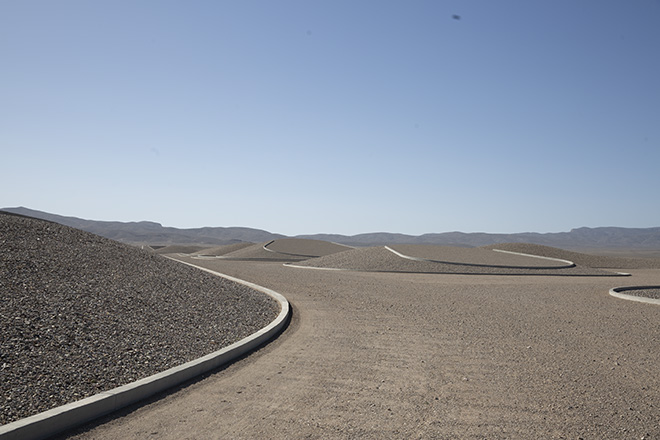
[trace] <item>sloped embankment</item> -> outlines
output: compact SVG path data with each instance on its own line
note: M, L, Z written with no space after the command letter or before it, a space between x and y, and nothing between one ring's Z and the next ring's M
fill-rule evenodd
M2 213L0 217L0 386L0 425L128 383L200 357L246 337L270 323L279 313L278 305L269 297L246 287L133 247L54 223Z
M498 249L542 256L569 260L579 265L595 268L638 269L656 269L660 268L660 258L634 258L616 257L592 255L541 245L522 243L504 243L499 244L484 246L483 249Z

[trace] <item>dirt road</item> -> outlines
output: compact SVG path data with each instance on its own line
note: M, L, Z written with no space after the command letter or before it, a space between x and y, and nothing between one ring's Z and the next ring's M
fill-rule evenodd
M626 270L634 276L625 278L360 273L289 268L278 263L190 260L197 264L274 289L287 297L295 310L290 327L276 341L229 367L166 396L71 436L77 439L145 439L360 438L481 438L660 439L660 306L625 301L607 295L610 287L660 283L660 270Z

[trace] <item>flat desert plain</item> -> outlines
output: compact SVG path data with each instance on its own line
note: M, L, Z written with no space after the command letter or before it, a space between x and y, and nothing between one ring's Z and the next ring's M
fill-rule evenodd
M660 306L614 298L607 293L611 287L660 284L660 268L625 268L630 277L605 276L599 271L556 269L567 274L476 274L343 271L284 266L280 261L176 258L264 286L286 295L294 311L289 327L273 342L225 368L171 392L68 434L74 439L202 439L308 438L531 439L660 439Z

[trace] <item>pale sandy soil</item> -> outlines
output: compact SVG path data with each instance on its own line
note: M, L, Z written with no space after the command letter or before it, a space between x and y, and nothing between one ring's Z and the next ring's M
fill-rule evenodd
M349 272L289 268L277 263L216 260L189 260L221 272L266 286L285 295L292 303L294 313L290 327L274 342L231 366L161 398L133 408L71 437L79 439L194 439L317 438L560 439L660 439L660 307L610 297L608 290L619 285L660 285L660 269L633 269L631 278L595 277L468 275Z

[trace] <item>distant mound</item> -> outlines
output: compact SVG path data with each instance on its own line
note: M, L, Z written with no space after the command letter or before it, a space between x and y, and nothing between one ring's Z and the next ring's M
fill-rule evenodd
M264 261L293 262L302 261L311 258L337 253L351 249L350 247L320 240L300 239L287 238L267 242L244 247L233 252L224 254L219 258L244 261Z
M531 269L564 268L574 266L570 261L546 258L539 258L532 256L498 252L489 249L428 245L394 245L389 247L402 255L410 258L443 263L506 268L526 268Z
M510 255L494 252L488 259L489 264L484 264L484 250L474 249L472 260L467 253L471 249L457 248L453 251L445 250L445 255L452 254L454 259L460 258L460 262L445 262L411 259L393 252L386 247L371 247L355 249L327 256L307 260L294 264L301 267L379 272L432 273L438 274L493 275L551 275L574 276L618 276L614 273L592 268L579 266L567 267L569 265L540 267L508 266L511 261Z
M352 247L322 240L293 238L286 238L272 241L265 246L266 249L278 253L294 256L311 258L325 256L352 249Z
M243 242L239 243L232 244L209 248L205 248L191 253L194 255L199 256L220 256L254 245L254 243L248 242Z
M267 242L252 245L221 256L219 258L242 261L265 261L284 262L301 261L307 258L307 257L294 256L267 250L265 246L271 242Z
M660 268L660 258L635 258L615 257L591 255L542 245L523 243L503 243L499 244L484 246L483 249L498 249L549 257L569 260L579 265L595 268L634 269Z
M128 383L205 355L246 337L270 323L280 313L277 304L264 294L224 279L164 258L159 255L52 222L0 213L0 364L2 368L0 425Z

